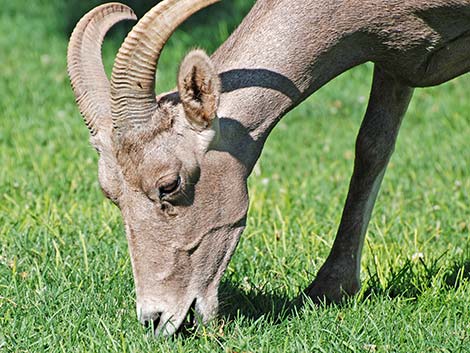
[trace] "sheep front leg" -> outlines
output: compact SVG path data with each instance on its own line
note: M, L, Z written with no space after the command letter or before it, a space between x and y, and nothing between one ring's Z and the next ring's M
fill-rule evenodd
M307 289L306 294L316 302L338 302L346 296L350 296L358 292L360 288L360 264L364 238L376 198L389 160L392 154L402 118L405 113L412 95L413 89L405 85L376 65L368 107L356 141L356 150L354 170L350 184L349 190L338 232L329 256L319 271L317 277Z

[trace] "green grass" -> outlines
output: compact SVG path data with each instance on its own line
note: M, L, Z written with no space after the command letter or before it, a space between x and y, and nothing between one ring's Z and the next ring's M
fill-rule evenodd
M0 17L0 227L0 351L129 352L170 351L195 352L470 352L470 172L470 124L469 75L432 89L417 90L405 121L370 224L363 259L363 289L360 295L344 305L319 308L309 305L296 311L284 308L312 279L326 257L335 235L352 168L354 141L365 108L371 79L370 64L353 70L329 84L288 115L274 131L249 182L251 201L248 225L221 285L221 319L193 334L166 339L151 338L136 319L131 268L119 212L100 192L96 175L96 155L88 143L88 133L78 113L66 75L65 56L67 41L57 1L3 2ZM213 50L227 35L222 17L217 31L202 28L177 32L162 57L159 75L160 91L174 87L177 64L188 48L199 45ZM119 40L107 42L103 52L109 69Z

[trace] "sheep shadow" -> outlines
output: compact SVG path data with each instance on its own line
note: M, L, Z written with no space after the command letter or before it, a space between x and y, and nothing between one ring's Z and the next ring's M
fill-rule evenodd
M372 269L366 269L368 275L363 284L364 288L360 296L346 300L338 304L314 304L301 293L294 297L280 291L269 291L253 287L247 289L240 283L235 283L227 279L221 283L219 294L220 305L219 316L225 321L229 322L241 317L250 321L255 321L262 317L275 325L280 323L299 313L304 306L314 306L321 310L327 310L332 305L339 307L346 308L356 302L364 302L373 297L388 300L400 297L413 301L419 299L427 290L440 283L439 291L457 291L460 286L467 284L470 280L470 254L446 263L443 253L439 258L425 260L421 259L417 261L407 260L398 268L393 268L385 280L385 285L379 280L377 272Z
M297 307L295 299L291 298L285 293L277 291L269 291L257 288L242 289L240 283L234 283L229 280L225 280L221 284L219 291L219 298L220 304L219 313L219 317L226 321L232 321L240 317L247 319L251 321L255 321L262 317L270 321L274 324L281 322L294 314Z
M470 253L446 263L445 252L440 257L426 260L420 257L414 260L408 259L398 268L390 266L391 270L385 281L379 279L378 273L376 269L367 268L368 280L364 283L363 298L367 298L372 295L376 296L384 296L391 299L399 297L411 300L416 300L428 290L438 285L440 291L455 291L470 280Z

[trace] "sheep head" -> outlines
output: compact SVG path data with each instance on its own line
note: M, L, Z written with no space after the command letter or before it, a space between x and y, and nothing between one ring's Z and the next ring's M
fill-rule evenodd
M247 207L246 178L234 174L238 168L233 168L230 176L227 171L226 159L220 157L220 152L212 152L219 143L219 124L217 113L220 91L220 80L209 58L201 49L190 52L179 66L178 91L155 97L155 75L157 62L163 46L177 26L193 13L218 0L167 0L158 4L141 19L127 36L117 55L109 82L104 71L100 53L102 41L107 30L118 21L136 18L131 9L124 5L115 3L99 6L82 18L71 36L68 52L68 71L79 108L90 131L92 144L99 153L99 181L104 194L120 208L124 220L131 258L137 297L137 314L142 323L154 323L156 333L171 334L179 328L192 305L203 322L213 317L217 310L217 290L220 280L244 227Z

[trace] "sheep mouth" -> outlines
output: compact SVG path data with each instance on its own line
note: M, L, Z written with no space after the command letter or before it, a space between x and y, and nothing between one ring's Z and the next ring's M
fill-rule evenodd
M197 299L194 299L192 303L189 308L184 320L179 327L176 332L177 334L179 333L185 335L183 334L188 334L192 333L196 330L199 320L200 316L197 311L196 309L196 305Z
M144 326L146 329L150 329L153 331L151 332L156 332L156 330L158 327L161 320L161 314L157 314L159 315L155 318L151 320L147 320L144 322Z
M197 325L200 320L201 315L197 313L196 306L197 299L194 299L191 304L187 312L183 321L176 330L169 330L171 331L170 335L177 334L189 335L195 332ZM150 320L146 320L144 323L144 327L154 334L156 337L162 334L165 336L169 334L164 332L167 330L165 328L166 325L172 325L171 319L166 322L162 321L163 313L160 313Z

